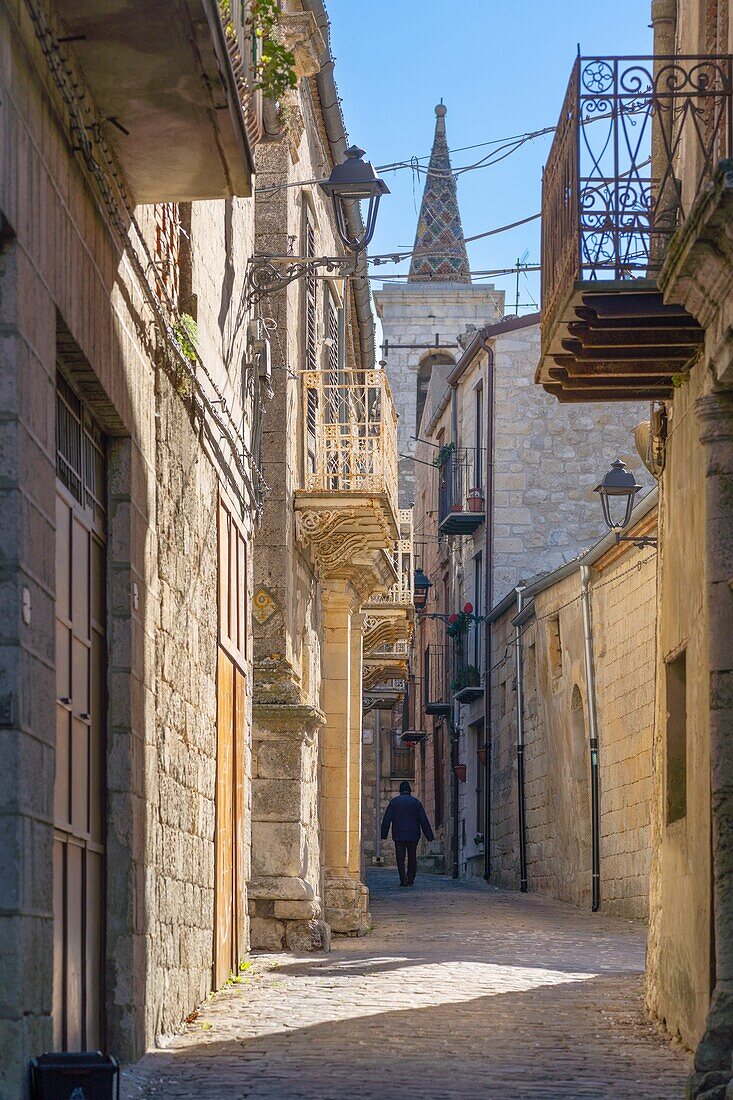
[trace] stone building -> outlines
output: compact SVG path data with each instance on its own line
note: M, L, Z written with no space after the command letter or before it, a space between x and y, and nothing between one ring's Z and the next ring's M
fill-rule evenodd
M494 659L491 674L491 787L489 795L491 881L500 886L547 894L579 906L598 908L626 918L648 920L649 904L655 690L654 643L657 619L655 550L617 542L610 532L591 549L566 565L509 591L490 612L489 623ZM657 533L657 492L652 490L636 508L629 533L636 537ZM471 774L465 783L470 795Z
M375 368L374 323L363 255L352 274L325 269L260 296L256 307L272 349L274 395L264 434L265 468L270 494L255 548L254 651L253 877L249 887L253 947L315 949L327 944L330 932L361 934L369 927L368 892L361 880L361 759L363 666L388 607L383 601L402 581L394 551L401 534L397 504L396 417L385 373ZM321 0L305 0L302 11L286 17L286 32L297 38L301 81L276 113L266 115L267 138L258 146L257 249L262 256L334 257L342 253L330 201L312 180L324 178L344 156L348 143L334 80L326 14ZM404 609L393 614L404 626L381 625L382 642L407 630ZM350 232L357 233L362 221L355 207Z
M539 351L539 317L535 315L508 318L482 327L472 336L454 367L435 370L428 390L416 454L415 526L422 536L419 561L433 585L426 615L420 616L416 636L416 666L421 684L423 728L428 734L424 747L426 804L439 822L444 862L466 875L489 873L485 841L487 743L493 739L486 671L498 658L482 624L483 615L523 579L561 567L600 536L604 524L592 492L613 456L621 451L643 484L651 481L640 458L621 449L632 446L630 430L643 414L643 406L632 406L621 413L598 407L578 413L548 401L531 383ZM461 616L455 629L445 622L449 615ZM469 604L470 617L460 615Z
M0 647L1 744L3 757L0 931L0 1097L19 1098L29 1057L46 1049L106 1049L133 1060L162 1032L171 1031L212 987L226 978L248 948L246 883L249 873L250 646L251 538L263 495L257 456L260 384L250 342L243 273L254 243L253 148L258 136L257 94L234 70L251 44L242 25L225 30L213 5L181 2L175 16L191 33L174 37L154 5L128 4L123 14L33 1L0 5L2 53L0 219L2 502L2 643ZM172 67L181 78L162 101L158 89ZM146 68L128 64L144 44ZM177 91L183 85L202 89L197 97Z
M543 181L543 332L537 381L562 402L650 400L653 404L646 446L659 478L659 614L655 648L656 666L655 761L647 999L652 1012L697 1052L689 1096L731 1096L733 1036L733 768L730 750L733 665L733 371L730 340L732 266L730 253L731 187L731 149L731 17L729 0L654 0L652 7L656 59L633 59L634 110L646 136L612 168L596 159L590 178L585 170L597 151L593 141L575 143L583 117L621 90L611 128L621 133L626 105L626 61L598 56L577 59ZM602 200L632 174L638 180L637 215L619 236L617 214L605 215Z
M363 607L393 591L400 578L395 415L384 373L374 369L374 330L362 257L354 270L320 190L300 183L326 177L348 146L334 86L325 12L320 0L286 4L279 31L295 60L296 86L276 110L256 85L251 11L183 0L166 9L134 2L121 13L29 0L0 6L0 130L4 160L0 183L0 593L0 741L6 766L0 793L0 1098L22 1096L28 1060L45 1049L106 1049L132 1062L234 973L253 942L322 947L332 929L361 932L368 920L359 849ZM263 298L264 251L286 256L291 232L308 260L334 256L343 278L308 278ZM255 159L261 185L279 184L254 199ZM348 213L351 232L361 229L358 209Z
M456 190L447 143L445 118L447 109L442 103L435 108L436 118L435 134L420 211L407 283L385 284L373 294L384 337L383 357L400 417L398 428L398 449L400 457L400 504L410 506L414 498L414 454L428 385L434 366L454 364L461 350L457 339L467 331L499 318L503 312L503 296L490 285L472 285Z

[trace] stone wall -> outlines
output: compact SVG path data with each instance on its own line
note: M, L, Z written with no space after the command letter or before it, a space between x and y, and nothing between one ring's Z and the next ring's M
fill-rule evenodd
M457 341L469 327L477 328L503 315L504 293L490 285L477 285L409 282L401 285L387 284L373 294L382 325L383 338L390 344L386 356L386 368L400 420L398 426L398 454L412 456L415 452L414 436L418 434L416 421L420 367L422 362L441 352L445 359L457 360L461 351ZM400 505L405 508L415 499L416 485L414 465L411 458L400 458ZM399 344L419 346L401 350ZM440 340L436 346L436 333Z
M498 336L493 342L495 374L493 584L495 602L521 580L552 570L598 540L606 530L593 490L616 457L621 457L647 490L653 482L633 446L632 428L649 415L647 405L561 404L533 383L540 352L539 324ZM467 377L460 390L468 394L471 383ZM463 422L468 422L471 415L469 408Z
M107 1045L119 1058L136 1059L161 1031L174 1029L211 987L214 794L216 722L216 504L219 477L228 480L215 446L209 450L199 423L191 423L189 403L172 387L147 301L87 178L69 146L68 126L26 14L0 7L3 81L9 84L0 97L0 123L7 170L0 181L0 310L0 450L2 635L0 639L0 698L9 700L0 734L6 769L0 792L0 893L0 1098L17 1100L29 1057L52 1048L53 873L52 862L56 684L55 617L55 376L57 361L105 432L107 456L107 686L105 982ZM245 257L252 249L252 203L199 203L194 213L194 262L201 353L241 423L247 317L240 298L244 263L232 274L232 256ZM151 249L155 250L154 209L140 207L135 214ZM30 624L21 615L24 588L31 594ZM242 433L249 442L252 428L247 414Z
M594 564L591 573L592 634L595 660L600 772L600 861L602 910L633 919L647 919L651 862L651 828L653 777L652 751L655 699L653 644L656 628L656 556L653 551L612 550ZM534 617L522 627L526 844L528 889L586 907L591 899L591 815L589 725L579 573L577 569L565 578L547 578L546 585L534 594ZM520 886L517 768L516 674L513 619L515 603L492 626L492 657L497 666L492 677L492 811L491 852L492 882L514 890Z

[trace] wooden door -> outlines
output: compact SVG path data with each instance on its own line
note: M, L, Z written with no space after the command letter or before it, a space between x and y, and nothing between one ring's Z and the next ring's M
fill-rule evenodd
M57 677L56 764L54 790L54 957L53 1010L54 1048L61 1050L97 1049L103 1042L102 1017L102 962L104 918L105 671L104 462L103 437L75 394L60 376L57 391L56 596L56 663Z
M216 795L214 984L216 988L236 970L245 950L244 930L245 926L244 895L246 870L245 855L245 819L246 667L248 638L247 571L246 541L241 527L227 504L220 500L218 524L219 546L219 639L217 669L217 770Z

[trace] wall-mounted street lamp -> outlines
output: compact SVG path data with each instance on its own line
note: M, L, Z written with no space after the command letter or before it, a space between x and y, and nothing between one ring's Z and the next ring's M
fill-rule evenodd
M246 280L247 301L251 304L299 279L306 277L325 276L346 277L355 273L357 258L368 246L374 234L379 203L383 194L390 193L386 183L377 176L371 163L363 160L364 150L353 146L346 150L346 159L333 167L330 177L320 183L320 187L332 200L338 237L350 255L337 257L304 257L265 255L252 257L248 264ZM361 201L368 201L364 230L354 237L348 229L347 210L350 204Z
M433 584L420 566L415 570L413 582L413 602L415 609L419 612L424 610L427 604L429 589Z
M598 486L594 490L600 496L604 519L609 529L616 533L616 542L629 541L640 547L657 546L657 539L646 535L636 536L625 536L620 533L630 525L636 496L642 487L636 480L634 475L621 460L617 459L612 464L610 469Z

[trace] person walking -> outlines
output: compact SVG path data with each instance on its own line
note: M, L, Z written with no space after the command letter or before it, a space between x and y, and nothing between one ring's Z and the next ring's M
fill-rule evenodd
M381 836L384 841L388 838L390 826L395 847L397 865L401 887L413 887L417 869L417 845L422 831L428 841L433 841L434 835L422 803L411 794L411 787L408 781L400 783L399 794L391 799L382 818ZM405 857L407 857L407 869L405 872Z

